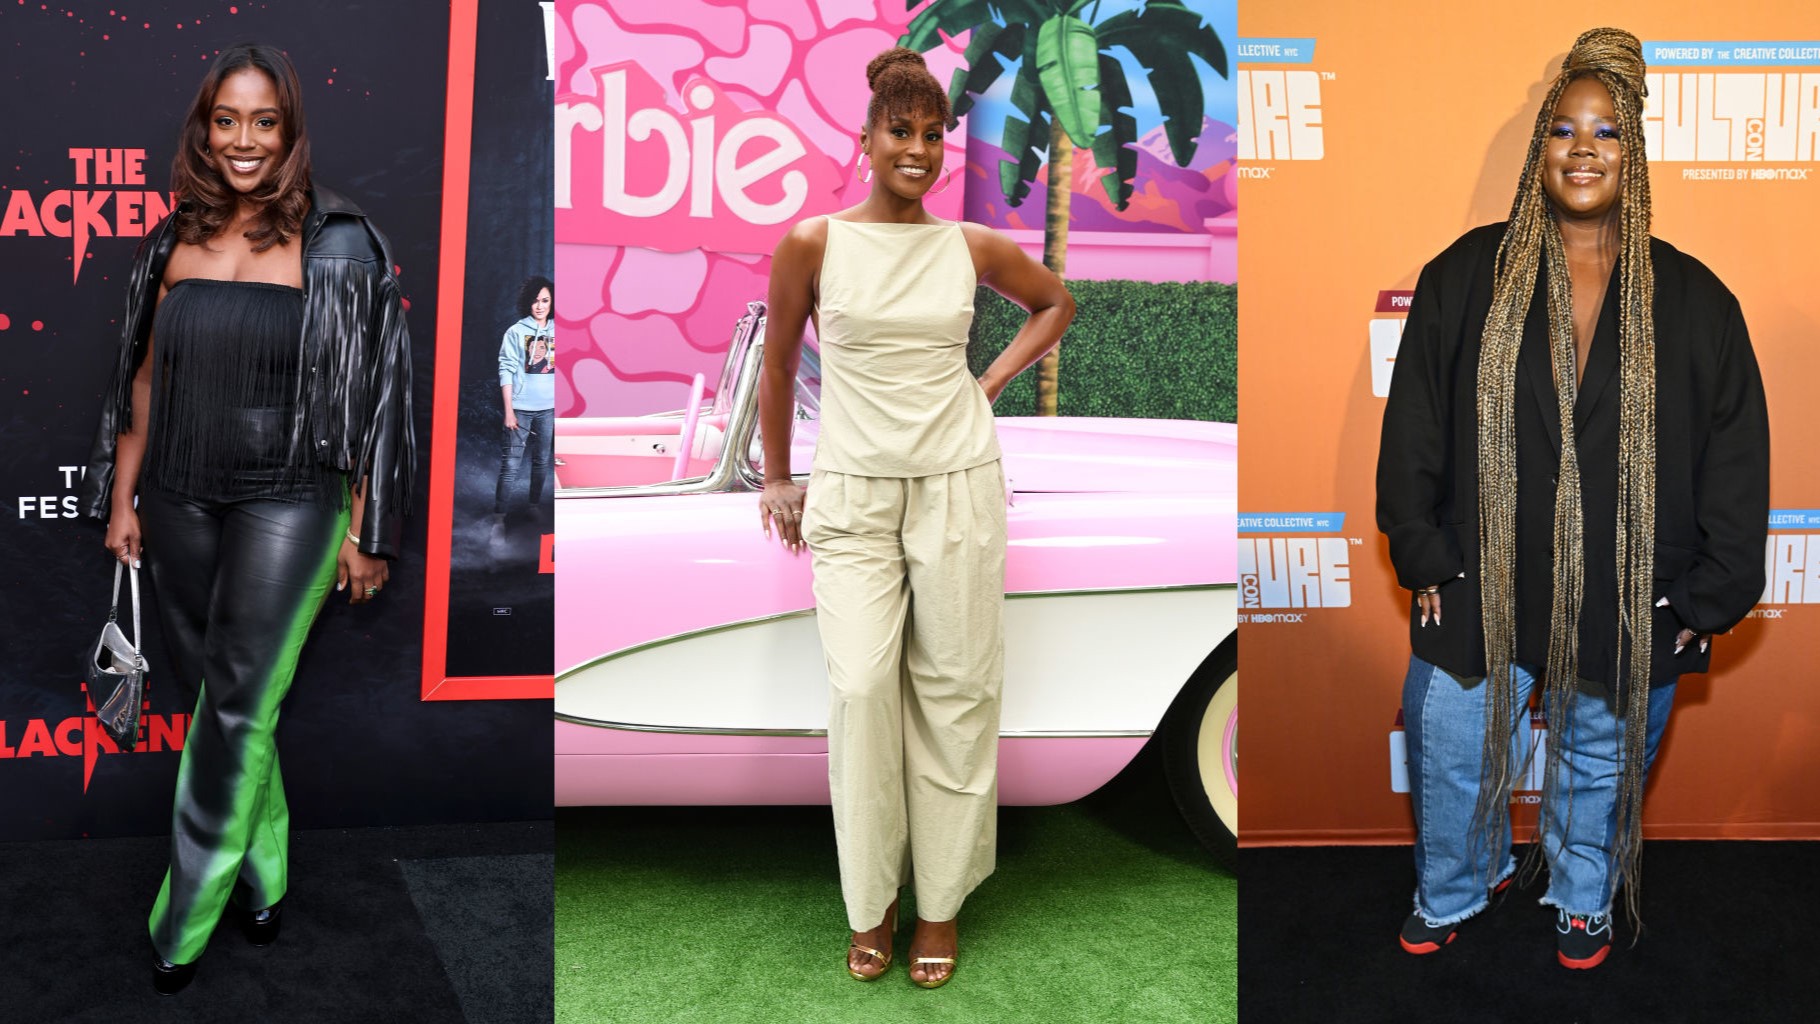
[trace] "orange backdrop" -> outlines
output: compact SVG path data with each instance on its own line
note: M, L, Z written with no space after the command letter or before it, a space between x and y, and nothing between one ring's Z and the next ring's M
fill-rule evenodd
M1424 263L1470 227L1505 219L1539 102L1574 37L1596 23L1621 26L1645 40L1651 75L1651 172L1655 234L1705 262L1740 298L1765 381L1773 440L1769 588L1750 619L1717 641L1712 674L1683 678L1646 807L1646 832L1658 838L1820 838L1820 691L1813 663L1820 650L1820 400L1820 294L1815 243L1820 231L1820 28L1808 3L1673 3L1615 0L1591 14L1585 4L1362 4L1335 1L1239 5L1240 147L1243 191L1240 420L1245 429L1240 481L1242 577L1241 654L1247 685L1242 841L1248 844L1402 842L1413 838L1407 795L1392 788L1401 682L1407 663L1406 592L1398 588L1373 517L1375 457L1389 368L1401 326L1400 303ZM1695 64L1672 65L1648 43L1673 43ZM1765 91L1785 104L1764 113Z

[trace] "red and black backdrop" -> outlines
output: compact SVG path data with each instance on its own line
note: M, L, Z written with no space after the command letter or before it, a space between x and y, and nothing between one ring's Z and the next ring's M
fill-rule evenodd
M250 39L285 48L301 74L317 179L352 197L389 237L408 303L416 373L413 408L420 445L418 507L384 597L359 609L334 594L307 646L278 734L297 828L546 817L550 812L548 700L423 700L426 660L445 675L548 676L550 639L521 630L482 637L489 661L468 671L446 625L466 600L496 604L487 592L465 597L449 585L450 542L425 546L434 509L459 489L431 474L454 432L433 433L432 411L456 396L439 382L439 365L471 370L468 347L496 348L506 320L489 307L484 326L462 331L463 304L444 305L482 267L516 280L549 263L549 98L543 11L531 0L436 2L7 2L0 12L0 430L0 634L0 840L154 833L168 827L169 801L187 710L164 666L154 592L147 595L145 646L152 664L145 733L137 753L117 753L86 715L79 660L104 618L112 572L98 523L77 517L76 500L124 309L124 278L138 241L169 205L169 166L181 118L216 51ZM548 560L523 567L531 582L513 584L523 619L549 618ZM512 151L545 156L519 156L510 174L485 178L486 202L470 199L469 141L476 164ZM452 236L470 243L446 269ZM499 286L486 284L479 300L497 306ZM439 649L425 659L426 624Z

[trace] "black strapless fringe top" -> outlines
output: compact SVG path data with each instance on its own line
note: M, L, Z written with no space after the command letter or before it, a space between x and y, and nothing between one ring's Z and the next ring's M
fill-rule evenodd
M189 278L172 285L158 305L153 324L153 395L147 451L139 482L142 488L210 500L279 499L339 505L347 500L341 474L321 467L310 450L292 450L291 426L300 409L303 371L301 348L303 297L299 288L268 283Z

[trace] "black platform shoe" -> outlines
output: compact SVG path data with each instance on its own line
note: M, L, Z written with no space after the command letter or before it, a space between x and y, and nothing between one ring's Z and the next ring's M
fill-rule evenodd
M155 963L153 982L155 990L162 995L173 995L179 992L189 984L195 975L196 967L195 962L184 964L174 964L161 958Z
M250 944L256 947L268 946L275 941L279 934L281 923L281 901L263 910L246 912L242 917L242 929Z

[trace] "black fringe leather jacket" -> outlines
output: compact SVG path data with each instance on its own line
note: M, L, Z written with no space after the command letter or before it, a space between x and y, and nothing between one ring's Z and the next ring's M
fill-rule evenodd
M415 450L411 410L411 365L409 333L387 241L350 200L318 185L300 231L304 254L304 317L300 345L306 370L297 381L296 407L302 412L292 427L291 446L309 446L320 465L349 474L350 483L367 482L358 550L370 556L394 558L399 554L402 523L412 503ZM158 286L177 239L169 216L148 234L138 249L129 280L117 362L92 449L81 502L86 515L105 520L110 513L118 433L132 424L131 382L146 355Z

